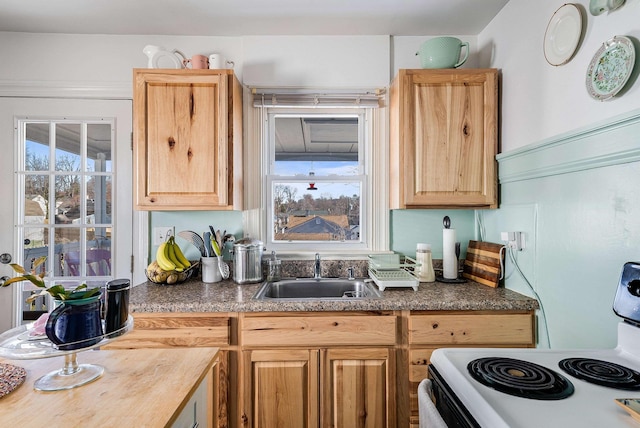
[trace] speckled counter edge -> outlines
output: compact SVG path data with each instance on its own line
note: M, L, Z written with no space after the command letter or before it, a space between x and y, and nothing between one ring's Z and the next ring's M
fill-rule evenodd
M354 300L297 300L259 301L251 299L261 284L246 284L240 285L228 280L217 283L204 283L199 280L192 280L185 283L171 286L154 284L147 282L132 288L130 297L129 310L133 312L275 312L298 311L366 311L401 310L534 310L539 308L538 302L534 299L505 288L493 288L472 282L462 284L428 283L421 283L416 291L410 288L388 288L383 291L381 299Z

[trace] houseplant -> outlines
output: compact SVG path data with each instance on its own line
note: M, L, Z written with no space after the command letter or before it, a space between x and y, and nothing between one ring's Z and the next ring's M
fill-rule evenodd
M25 268L17 264L9 264L15 272L21 275L8 279L1 286L7 286L13 283L24 281L29 281L36 286L43 289L40 293L33 294L26 299L27 302L31 302L41 295L48 293L56 300L63 301L70 301L90 298L95 296L99 296L100 292L100 287L92 288L90 290L86 284L82 284L72 289L65 289L64 285L58 284L47 288L44 279L44 273L36 274L34 270L46 260L46 255L34 260L31 272L27 272Z
M3 286L22 281L29 281L36 286L43 289L40 293L33 294L26 300L29 302L41 295L48 293L58 302L55 309L47 316L45 331L46 336L61 350L73 350L93 345L101 340L103 331L100 315L100 303L101 291L100 287L88 289L87 284L82 284L72 289L66 289L61 283L47 288L44 281L44 273L36 274L35 269L45 261L47 257L40 257L34 261L32 271L28 272L21 266L17 264L9 265L20 275L4 282Z

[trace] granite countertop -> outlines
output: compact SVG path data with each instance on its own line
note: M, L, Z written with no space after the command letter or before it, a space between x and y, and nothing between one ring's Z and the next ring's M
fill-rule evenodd
M239 285L230 280L214 283L203 283L198 278L178 285L159 285L149 282L143 283L132 288L130 296L129 308L130 312L273 312L296 311L363 311L386 310L533 310L539 307L536 300L505 288L492 288L473 282L459 284L439 283L421 283L416 291L410 288L385 288L382 299L350 300L256 301L251 299L260 286L260 283Z

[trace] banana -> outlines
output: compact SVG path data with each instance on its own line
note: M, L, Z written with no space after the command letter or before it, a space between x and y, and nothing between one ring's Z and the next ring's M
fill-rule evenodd
M151 263L147 268L147 276L152 282L157 283L162 283L166 282L168 276L169 276L170 272L164 270L158 265L157 260Z
M156 255L156 260L161 269L167 271L171 271L176 269L176 265L168 258L168 251L167 242L163 242L158 248Z
M173 243L171 237L170 239L166 244L166 249L167 257L175 266L175 270L179 272L184 270L184 266L182 264L177 258L175 255L175 246Z
M171 244L174 246L174 253L177 260L182 264L185 269L190 267L191 265L190 261L185 257L179 246L175 241L173 235L170 239Z

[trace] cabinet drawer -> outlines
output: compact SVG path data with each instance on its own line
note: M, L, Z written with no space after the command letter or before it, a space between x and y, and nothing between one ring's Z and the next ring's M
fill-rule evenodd
M193 347L228 346L230 342L230 319L226 316L216 316L200 314L142 314L134 313L134 328L131 332L112 342L105 347L111 349L136 348L185 347L183 346Z
M504 345L504 344L533 346L534 336L533 313L510 313L502 314L480 313L465 313L461 314L436 314L412 315L409 319L409 344L465 345Z
M396 316L271 316L267 317L245 317L241 323L243 346L314 346L337 345L362 345L369 346L386 345L393 346L396 342Z

